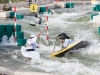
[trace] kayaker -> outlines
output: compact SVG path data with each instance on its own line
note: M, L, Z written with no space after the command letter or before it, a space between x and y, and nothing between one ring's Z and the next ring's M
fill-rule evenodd
M35 17L38 18L39 13L37 13L36 12Z
M37 47L38 48L40 47L36 45L37 38L40 37L41 33L42 34L42 30L41 32L40 31L36 37L34 34L32 34L30 39L28 39L26 44L27 50L25 51L35 51Z
M59 39L59 40L62 44L62 48L64 48L73 43L73 41L68 37L70 36L68 36L64 33L62 33L57 36Z
M41 24L42 20L42 19L38 14L37 22L35 23L40 24Z

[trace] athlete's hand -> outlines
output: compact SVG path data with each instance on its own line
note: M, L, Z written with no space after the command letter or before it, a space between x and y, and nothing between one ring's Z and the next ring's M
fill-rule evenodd
M35 47L39 48L41 47L37 46Z
M56 35L57 38L59 35Z
M43 31L40 32L43 33Z

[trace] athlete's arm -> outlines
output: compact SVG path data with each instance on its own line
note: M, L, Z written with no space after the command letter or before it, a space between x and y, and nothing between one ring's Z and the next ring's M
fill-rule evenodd
M37 38L41 36L40 35L42 34L42 31L38 33Z

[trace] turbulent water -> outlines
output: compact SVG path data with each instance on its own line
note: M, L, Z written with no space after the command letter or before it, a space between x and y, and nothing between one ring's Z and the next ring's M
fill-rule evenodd
M41 59L39 64L32 64L30 61L30 59L27 59L22 56L20 51L20 47L17 47L11 44L10 46L4 46L0 46L0 66L7 67L14 70L32 71L41 72L45 73L45 72L54 74L59 75L99 75L100 73L100 67L99 69L100 63L100 45L99 41L100 37L97 32L97 29L95 29L94 30L92 21L90 21L91 7L91 5L85 5L85 16L83 20L82 11L82 5L75 5L75 8L71 9L56 9L52 10L54 14L50 14L49 17L49 32L50 38L49 45L47 45L46 36L45 24L46 24L45 18L45 14L43 14L41 15L43 20L43 25L39 26L30 26L29 23L31 22L35 22L35 17L31 16L25 16L24 19L20 20L17 20L17 23L22 25L22 31L24 31L26 39L27 38L29 38L32 33L36 34L40 31L42 30L43 32L41 39L38 39L38 44L39 42L40 47L39 51L41 55ZM92 43L92 45L91 45L86 48L81 49L76 52L73 52L73 54L69 55L64 56L66 57L58 58L51 58L50 55L53 51L53 47L55 40L55 36L61 32L65 32L67 34L75 41L84 40L91 41ZM1 23L9 24L8 23L14 24L13 19L10 19L6 20L0 20L0 24ZM55 50L59 50L60 48L60 46L59 41L55 49ZM4 41L3 45L6 43Z

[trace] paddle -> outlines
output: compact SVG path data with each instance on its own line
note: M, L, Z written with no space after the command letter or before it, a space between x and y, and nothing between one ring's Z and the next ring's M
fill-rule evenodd
M54 46L53 51L54 52L57 40L57 36L56 39Z

